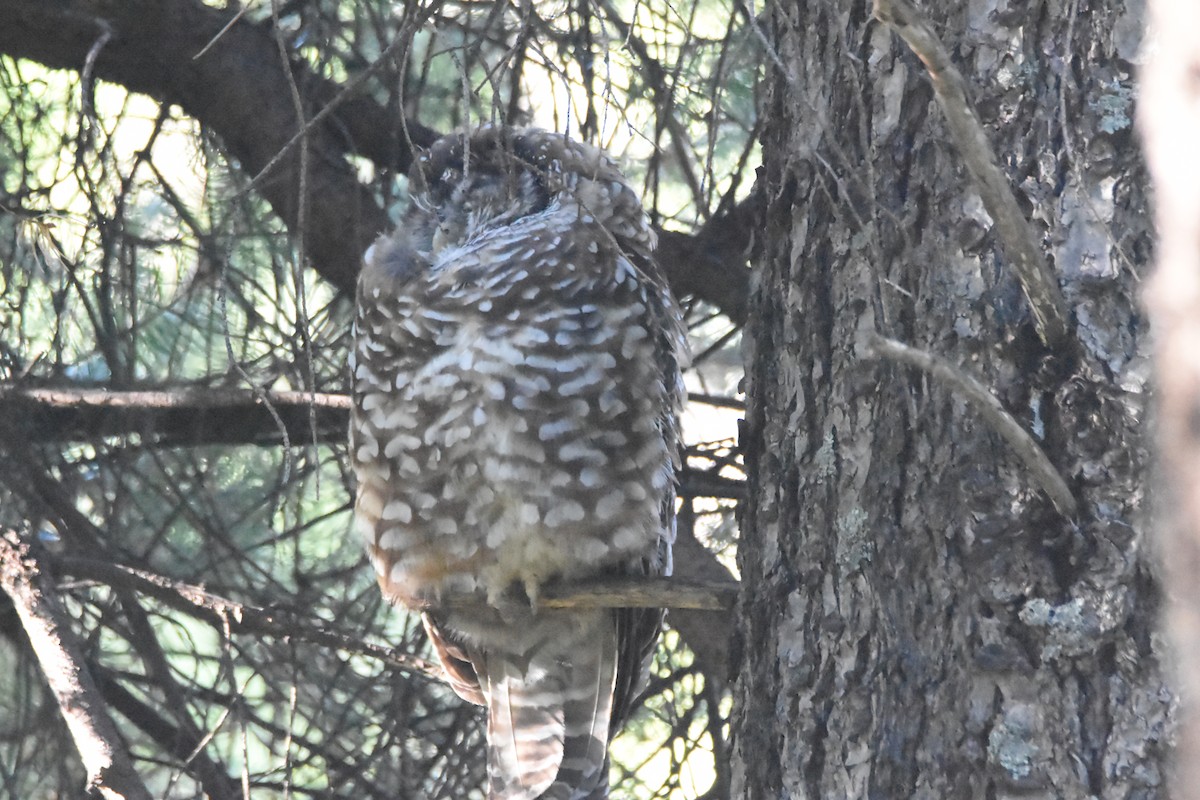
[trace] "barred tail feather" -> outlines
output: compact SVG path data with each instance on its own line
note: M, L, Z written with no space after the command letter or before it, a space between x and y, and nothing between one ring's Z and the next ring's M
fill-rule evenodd
M541 612L513 643L524 647L491 650L485 654L484 684L488 707L489 800L594 800L607 795L607 747L617 666L617 634L611 612Z

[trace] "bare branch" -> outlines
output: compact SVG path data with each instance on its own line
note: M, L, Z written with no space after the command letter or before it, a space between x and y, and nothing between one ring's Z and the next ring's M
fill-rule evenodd
M715 581L686 583L676 578L626 578L596 581L570 586L553 586L545 588L539 600L539 606L550 608L596 608L629 607L684 609L712 611L731 611L737 599L738 585L736 581Z
M203 588L143 570L99 560L65 556L56 562L62 572L117 587L128 588L153 598L172 608L204 621L216 628L234 633L251 633L295 638L334 649L378 659L394 667L442 680L441 670L426 660L394 651L384 646L373 644L314 622L312 617L283 609L269 610L230 600L211 593Z
M117 391L94 388L35 388L0 384L0 411L7 419L22 419L22 436L31 441L68 441L137 434L162 444L200 444L205 443L278 444L286 432L290 441L304 442L311 434L311 421L319 441L343 441L346 435L350 398L346 395L289 391L257 392L252 390L199 388Z
M44 676L55 698L87 773L90 787L101 796L113 800L152 800L136 771L114 724L105 709L105 703L87 669L81 648L54 597L54 593L34 552L14 531L5 531L0 534L0 586L11 598Z
M927 352L875 334L870 343L872 355L885 358L922 369L948 385L972 403L991 427L1008 442L1013 451L1028 468L1036 482L1064 517L1071 518L1077 513L1077 503L1065 481L1033 437L1012 416L992 393L980 381L941 358Z
M874 0L873 15L899 35L925 65L954 139L983 202L994 222L996 231L1012 261L1033 313L1041 339L1047 347L1057 349L1066 342L1070 333L1069 312L1055 275L1014 197L1008 180L998 165L993 148L967 94L965 79L953 63L949 54L929 24L907 0Z

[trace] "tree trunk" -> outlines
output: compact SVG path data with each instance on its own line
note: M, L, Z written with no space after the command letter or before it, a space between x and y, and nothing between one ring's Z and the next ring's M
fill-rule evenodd
M1145 173L1131 127L1132 83L1142 24L1139 0L972 0L948 15L929 2L933 25L960 71L1012 189L1063 289L1074 324L1067 344L1045 349L1025 295L947 126L924 65L863 0L781 1L767 14L763 31L773 50L765 99L763 149L769 210L756 244L746 346L748 409L742 440L750 481L740 549L744 618L737 706L734 798L1119 798L1164 796L1171 696L1164 686L1156 622L1160 602L1145 547L1147 337L1136 294L1151 245ZM933 354L986 385L1052 464L1079 505L1073 519L1063 515L993 420L944 377L881 356L874 333Z

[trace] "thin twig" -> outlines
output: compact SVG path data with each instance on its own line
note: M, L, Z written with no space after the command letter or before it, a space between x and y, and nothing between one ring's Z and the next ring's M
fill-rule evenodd
M309 617L279 609L269 610L227 599L211 593L203 588L147 571L96 559L65 557L56 561L60 570L75 577L93 580L112 586L131 589L160 601L168 606L233 634L253 633L295 638L323 646L378 659L392 666L442 680L441 670L426 660L394 651L316 623Z
M1064 517L1073 518L1077 511L1077 503L1066 483L1033 436L1020 425L986 386L972 376L944 360L930 353L878 335L873 335L870 342L871 354L921 369L947 384L971 402L992 428L1008 442L1013 451L1028 468L1036 482Z
M245 5L238 10L225 24L192 58L193 61L201 58L208 53L211 48L249 11L250 5Z
M262 169L260 169L240 191L246 193L258 187L266 176L315 128L322 123L345 101L357 93L359 88L394 56L411 43L412 37L426 19L433 15L444 0L436 0L429 7L406 22L397 36L380 54L375 60L359 73L345 83L342 89L323 107L306 122L279 150Z
M115 725L106 710L106 705L87 668L82 649L55 598L53 590L33 550L12 530L0 532L0 587L12 600L45 679L58 705L87 774L91 790L103 798L114 800L151 800L151 796L135 770Z
M999 167L993 148L967 94L966 82L930 25L907 0L874 0L873 15L898 34L925 65L949 128L1006 252L1010 257L1032 310L1040 337L1047 347L1057 349L1066 342L1070 332L1069 312L1055 275L1046 259L1031 227L1018 206L1007 178Z

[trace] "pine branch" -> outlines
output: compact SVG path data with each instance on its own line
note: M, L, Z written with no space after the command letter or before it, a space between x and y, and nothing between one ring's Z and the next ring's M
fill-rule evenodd
M1008 179L999 167L993 148L967 94L967 83L931 26L907 0L874 0L873 15L902 38L925 65L955 142L1006 251L1011 259L1034 316L1041 339L1048 348L1057 349L1067 341L1070 334L1069 312L1054 272L1047 261L1031 227L1018 206Z

